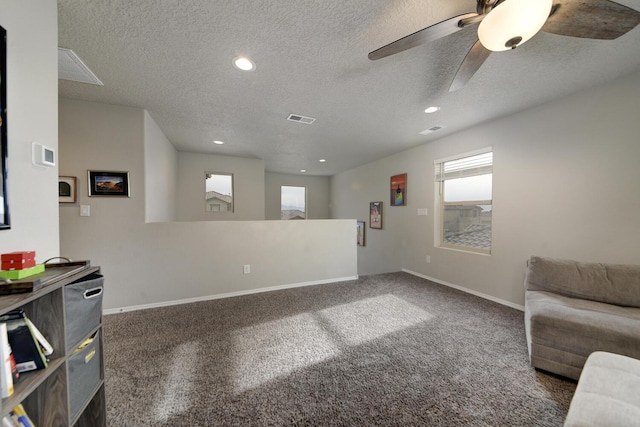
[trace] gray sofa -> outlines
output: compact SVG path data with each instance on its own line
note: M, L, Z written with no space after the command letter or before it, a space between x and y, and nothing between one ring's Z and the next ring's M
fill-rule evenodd
M525 327L531 366L577 380L588 356L595 351L605 351L640 359L640 265L631 265L588 263L537 257L531 257L528 263L525 281Z

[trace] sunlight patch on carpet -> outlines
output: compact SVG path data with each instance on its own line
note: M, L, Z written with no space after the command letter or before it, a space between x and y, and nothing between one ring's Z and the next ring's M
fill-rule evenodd
M318 312L332 327L346 345L359 345L415 325L428 320L433 316L415 305L393 295L387 294L325 309Z
M332 342L331 338L318 322L311 312L243 328L234 332L232 337L235 366L233 378L235 391L239 393L259 386L264 383L277 378L285 376L299 369L330 359L339 353L337 346Z
M163 392L155 402L153 414L155 421L165 422L171 417L188 411L192 400L193 380L196 370L198 358L199 346L199 342L194 341L180 344L172 351L169 358L168 375L163 384Z

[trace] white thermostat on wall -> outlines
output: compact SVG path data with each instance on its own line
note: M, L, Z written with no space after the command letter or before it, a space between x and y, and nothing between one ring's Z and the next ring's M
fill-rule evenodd
M51 167L55 166L55 151L51 148L43 145L39 143L33 142L32 145L32 160L34 165L47 167Z

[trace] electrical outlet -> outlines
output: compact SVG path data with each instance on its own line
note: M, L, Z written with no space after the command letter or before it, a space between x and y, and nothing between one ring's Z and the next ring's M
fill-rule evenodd
M426 255L426 263L431 263L431 259L430 255Z
M250 264L245 264L243 267L243 273L245 274L249 274L251 273L251 269Z

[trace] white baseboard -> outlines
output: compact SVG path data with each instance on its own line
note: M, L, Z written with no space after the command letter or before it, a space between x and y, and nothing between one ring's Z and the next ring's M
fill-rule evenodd
M309 286L334 283L357 280L358 276L354 276L331 279L290 284L240 291L221 294L209 295L198 297L169 301L124 307L104 310L103 313L105 315L121 313L133 311L177 305L233 297L274 291Z
M465 292L509 307L522 311L524 311L524 306L520 305L504 300L494 297L490 295L479 292L457 285L428 276L406 269L402 269L402 271L427 280Z

